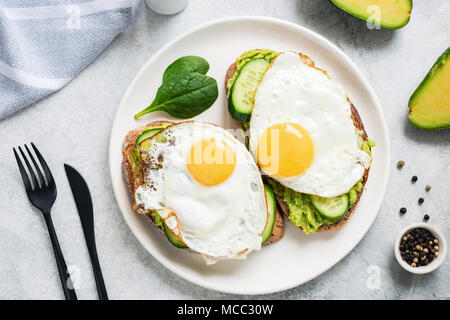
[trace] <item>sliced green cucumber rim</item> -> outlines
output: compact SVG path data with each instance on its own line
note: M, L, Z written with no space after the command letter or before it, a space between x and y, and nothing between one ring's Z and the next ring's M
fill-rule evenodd
M163 222L163 230L169 242L173 245L178 248L188 248L186 244L173 233L167 226L165 222Z
M272 234L274 228L276 217L276 202L274 194L271 188L268 184L264 183L264 187L266 198L267 210L268 208L267 217L267 221L266 226L262 233L262 244L263 244L269 239ZM270 204L272 204L272 208L269 207Z
M135 144L138 144L149 138L168 127L172 125L172 123L168 122L161 123L161 124L144 128L142 132L140 133L139 134L135 141ZM152 131L154 131L156 132L152 135L144 139L142 139L142 137ZM158 132L155 131L158 130Z
M244 123L249 121L253 107L253 105L248 108L243 108L235 101L237 92L235 91L239 90L238 85L244 72L249 68L249 64L262 61L267 62L267 66L271 64L269 61L263 58L255 58L257 59L252 59L247 62L241 67L236 76L230 89L230 93L228 99L228 108L229 112L234 119L240 122ZM244 103L247 107L250 105Z
M322 216L327 219L333 220L335 222L341 219L346 216L347 213L350 206L349 200L349 196L348 194L344 194L336 197L327 198L311 195L309 195L310 200L312 205L317 213L318 213ZM333 199L341 198L345 196L346 204L345 210L343 210L337 215L330 214L325 212L318 200L323 199L330 199L330 201Z

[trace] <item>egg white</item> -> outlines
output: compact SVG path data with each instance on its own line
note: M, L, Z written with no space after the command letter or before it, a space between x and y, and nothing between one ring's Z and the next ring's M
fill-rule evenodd
M157 170L150 170L146 180L145 186L140 186L135 193L136 202L142 205L147 209L160 210L160 214L164 219L171 210L162 210L169 207L177 217L166 222L173 231L180 232L182 239L189 248L203 255L207 263L213 263L221 259L228 259L245 258L249 252L261 249L261 234L267 222L267 210L263 183L258 169L247 149L228 132L222 128L211 124L198 122L184 122L172 126L163 131L164 139L153 139L149 154L154 159L162 158L162 167ZM189 151L193 144L204 139L211 138L225 143L233 148L236 156L236 165L232 174L224 181L218 185L208 186L199 183L191 176L186 167L186 163Z
M334 197L348 192L362 177L366 168L370 166L371 159L369 155L360 149L361 142L351 116L351 108L346 96L339 86L322 72L305 64L296 52L287 52L279 55L268 69L255 94L254 104L250 124L250 149L255 159L257 159L257 145L260 137L267 128L280 123L295 123L307 130L313 142L314 150L314 156L312 164L306 171L299 175L288 177L272 177L283 185L298 192L317 195L324 197Z

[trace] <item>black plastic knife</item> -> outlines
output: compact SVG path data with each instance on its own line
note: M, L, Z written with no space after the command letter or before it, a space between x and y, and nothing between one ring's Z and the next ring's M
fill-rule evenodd
M105 286L98 258L96 247L94 229L94 222L92 201L89 189L83 177L74 168L67 164L64 164L65 169L80 218L91 261L99 298L101 300L108 300L107 292Z

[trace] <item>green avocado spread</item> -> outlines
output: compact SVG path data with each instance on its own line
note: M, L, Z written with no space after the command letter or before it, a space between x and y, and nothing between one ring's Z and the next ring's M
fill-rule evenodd
M155 225L162 228L163 224L163 220L159 214L158 215L157 211L153 210L151 213L153 217Z
M314 233L324 224L330 225L336 222L336 220L327 219L316 210L312 204L308 194L297 192L284 186L269 177L267 180L272 187L274 193L283 198L290 211L289 218L297 227L301 227L306 234ZM236 59L236 71L227 83L227 88L229 92L242 66L252 59L259 59L264 58L270 62L276 58L280 53L267 49L254 49L246 52ZM359 192L363 189L362 179L348 191L350 207L356 202ZM372 146L376 143L368 138L365 140L360 139L360 148L370 155ZM242 127L245 131L249 127L249 123L242 123Z

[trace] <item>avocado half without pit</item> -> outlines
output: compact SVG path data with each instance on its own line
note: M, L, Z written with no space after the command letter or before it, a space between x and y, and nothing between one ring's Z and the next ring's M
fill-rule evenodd
M334 5L346 12L356 17L387 29L396 29L401 28L409 22L412 9L412 0L330 0Z
M409 121L415 126L422 129L431 130L437 129L450 128L450 48L448 48L438 59L428 73L425 78L414 92L411 97L408 104L409 110Z

